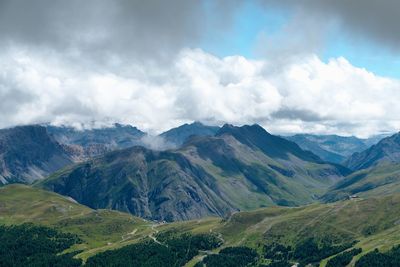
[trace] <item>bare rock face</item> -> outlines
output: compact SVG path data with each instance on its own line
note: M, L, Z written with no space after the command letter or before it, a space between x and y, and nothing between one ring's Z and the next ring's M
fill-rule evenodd
M74 162L82 162L97 156L102 155L103 155L108 152L112 151L113 150L109 147L103 144L92 144L84 146L72 144L62 144L62 147L71 158Z
M128 125L115 124L110 127L91 129L85 129L79 130L71 127L61 126L55 126L47 125L46 128L49 133L56 141L62 145L72 159L76 162L81 162L97 156L103 155L108 152L118 149L128 148L137 145L143 145L142 139L146 134L135 127Z
M29 183L45 177L51 173L67 165L72 163L72 160L64 150L62 146L58 143L49 135L44 127L35 125L36 126L23 126L0 130L0 184L5 184L15 182Z

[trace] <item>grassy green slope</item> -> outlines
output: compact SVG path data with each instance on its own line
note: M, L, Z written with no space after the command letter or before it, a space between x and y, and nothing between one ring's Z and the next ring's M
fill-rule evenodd
M226 245L244 245L260 249L262 245L276 242L288 245L293 245L312 237L321 241L330 239L333 243L341 244L355 240L360 241L354 246L363 248L363 254L376 248L383 250L388 250L394 245L400 244L400 195L393 195L388 197L363 199L344 201L328 204L315 204L298 208L283 208L279 207L257 210L259 211L237 213L228 221L215 228L227 240Z
M298 208L276 207L267 208L249 212L240 212L233 215L226 221L215 219L175 223L162 226L158 230L166 230L219 233L225 241L224 246L247 246L255 248L261 253L263 245L276 242L287 245L294 245L311 237L321 241L329 240L335 244L344 244L355 240L359 241L354 246L363 248L363 253L357 256L356 258L376 248L384 251L400 243L400 195L393 195L388 197L363 199L344 201L328 204L315 204ZM326 260L320 263L324 266ZM194 259L191 264L195 263Z
M259 149L250 147L241 143L233 137L226 135L221 143L221 137L194 140L194 145L189 144L180 150L193 164L199 166L216 179L217 184L221 187L223 193L233 205L241 210L249 210L274 205L293 206L306 204L314 201L328 189L336 180L340 179L334 166L326 164L303 160L288 152L285 159L273 158L265 154Z
M30 222L47 226L51 226L63 231L77 234L85 242L72 248L75 250L83 250L79 257L85 258L98 251L118 247L139 240L152 232L148 222L128 214L115 211L105 210L94 210L76 203L72 200L57 194L28 186L15 184L0 188L0 223L8 225L13 224L18 224Z
M212 218L163 224L153 224L127 214L106 210L93 210L72 201L59 195L38 189L20 185L10 185L0 189L0 223L7 224L17 224L29 222L51 226L66 232L76 233L86 242L72 249L84 251L77 256L84 259L101 251L113 249L145 239L154 237L157 232L172 231L179 233L189 232L196 233L214 233L224 240L223 247L232 246L247 246L255 248L261 253L263 245L275 242L287 245L294 245L311 237L321 241L329 240L335 244L342 244L357 240L355 247L363 247L363 254L376 248L384 251L390 249L393 245L400 244L400 193L384 197L349 200L326 204L316 204L300 207L270 207L253 211L233 213L228 219ZM189 262L191 266L202 257L200 256Z
M323 200L328 202L335 201L346 198L350 195L356 194L362 197L382 196L395 193L400 193L400 164L386 164L368 169L357 171L338 183L326 194L322 198Z

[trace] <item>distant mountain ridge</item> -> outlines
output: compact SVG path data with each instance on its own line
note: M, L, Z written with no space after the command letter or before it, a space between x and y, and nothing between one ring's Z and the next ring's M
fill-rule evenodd
M325 201L335 201L347 198L351 195L358 195L364 197L379 196L391 194L400 192L400 133L398 133L383 139L376 144L361 152L354 154L345 161L344 165L353 170L353 173L333 186L322 198Z
M47 133L46 128L38 125L31 126L21 126L0 130L0 184L4 184L16 182L29 183L47 176L53 172L65 166L73 163L72 159L59 143Z
M216 136L221 136L226 133L230 134L238 140L243 143L251 147L257 147L265 153L270 156L274 157L287 158L285 152L290 151L295 155L303 159L316 162L323 162L320 158L311 152L302 150L296 143L287 140L278 136L272 135L266 131L260 126L256 124L250 126L246 125L241 127L236 127L232 125L226 124L217 132Z
M350 196L355 195L359 197L375 197L388 195L396 193L400 193L400 163L392 164L378 165L370 168L357 171L348 176L344 179L333 185L321 199L326 202L332 202L349 198Z
M270 134L257 125L238 127L226 124L213 136L193 136L178 150L154 151L141 147L134 147L112 152L105 155L71 167L55 174L37 185L71 197L81 203L93 208L110 208L128 212L146 218L169 221L193 219L214 215L223 216L239 210L245 210L274 205L294 206L312 202L330 186L348 173L345 169L334 165L327 164L310 152L306 152L294 143Z
M364 151L354 154L346 160L345 165L349 168L353 170L359 170L368 168L379 165L386 164L393 164L400 163L400 132L391 136L385 138L380 141L376 144Z
M298 144L302 149L311 151L325 161L341 164L349 157L355 153L363 151L367 149L372 145L378 142L387 135L379 135L366 139L361 139L354 136L344 137L346 136L330 135L299 134L290 136L283 137Z
M20 126L4 129L0 129L0 185L11 183L31 183L37 180L42 179L64 167L75 162L81 162L97 156L103 155L113 150L120 149L137 145L144 145L142 139L146 134L135 127L128 125L115 124L111 127L85 130L78 130L72 127L44 125L32 125Z

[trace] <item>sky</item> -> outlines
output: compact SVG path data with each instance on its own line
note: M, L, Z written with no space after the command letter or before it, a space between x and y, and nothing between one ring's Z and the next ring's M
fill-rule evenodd
M400 121L400 23L400 1L396 0L202 0L147 0L88 0L84 1L40 0L0 0L0 128L37 123L48 123L81 127L104 127L116 122L134 125L143 130L155 134L187 122L198 121L212 125L227 123L239 125L258 123L271 133L282 134L305 133L351 135L367 137L375 134L400 131Z

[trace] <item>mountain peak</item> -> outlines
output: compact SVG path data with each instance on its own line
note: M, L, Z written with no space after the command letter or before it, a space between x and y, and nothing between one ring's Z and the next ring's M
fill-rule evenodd
M198 126L205 126L202 122L198 121L194 121L191 123L187 125Z
M144 135L145 133L135 126L128 124L115 123L114 126L114 128L123 129L134 131L138 132L138 134L140 134Z
M248 125L239 126L235 126L231 124L224 124L222 128L218 131L216 135L222 135L226 133L232 133L230 134L236 133L240 133L245 134L248 132L250 132L262 134L271 135L271 134L266 131L263 127L258 124Z
M180 146L186 142L192 136L213 136L221 129L217 126L211 126L205 125L199 121L195 121L189 124L184 124L178 127L169 130L159 135L167 142L176 146Z
M217 132L216 136L223 136L228 134L232 136L240 142L250 147L259 149L260 150L267 155L273 158L287 159L289 154L295 155L295 156L304 160L315 162L321 162L320 158L311 152L302 150L298 145L293 142L287 140L278 136L273 135L269 133L261 126L257 124L249 125L245 125L240 127L231 125L230 124L226 124Z
M331 134L329 135L303 134L298 134L291 136L285 136L284 138L288 140L292 141L296 143L304 150L308 150L319 156L319 157L325 161L331 162L339 164L343 163L345 160L356 152L360 152L366 150L370 145L375 144L375 141L371 139L361 139L354 136L343 136Z

